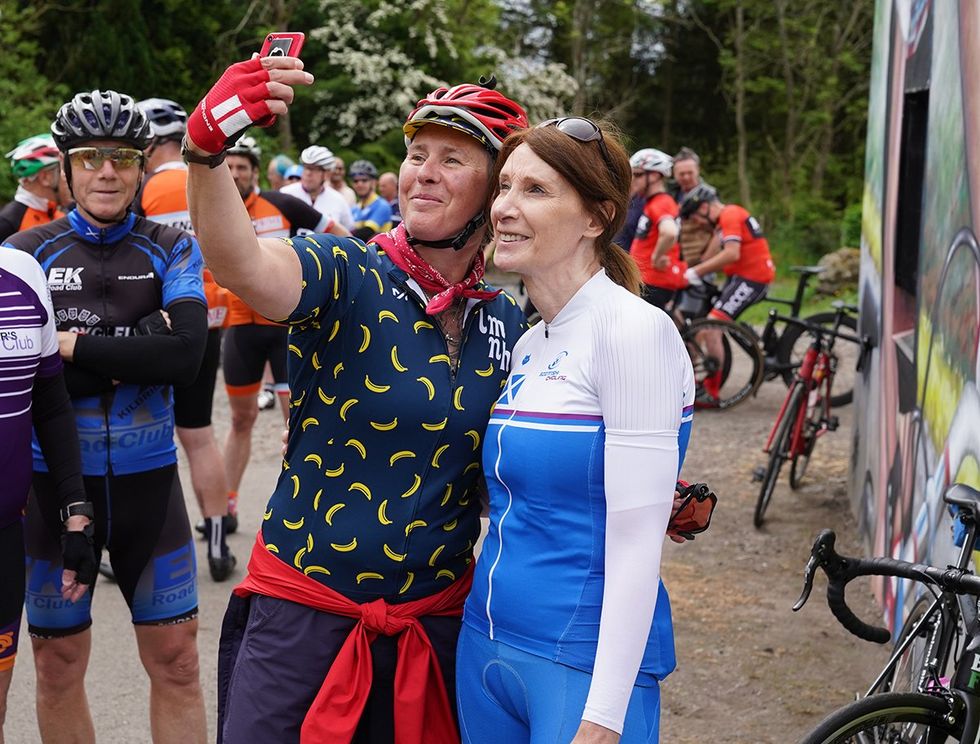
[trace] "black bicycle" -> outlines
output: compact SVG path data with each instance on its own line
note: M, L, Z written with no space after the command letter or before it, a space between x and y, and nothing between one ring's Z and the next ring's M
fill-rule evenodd
M869 689L867 695L829 715L800 744L833 744L877 742L935 744L942 742L980 742L980 625L977 620L977 598L980 594L980 578L967 569L977 532L980 492L963 484L952 484L943 495L945 502L958 508L956 517L965 527L966 536L956 565L942 568L881 557L868 559L845 557L835 552L835 533L826 529L816 538L805 572L803 593L792 609L800 611L809 597L817 567L828 575L827 602L836 618L851 634L876 643L887 643L892 635L885 629L868 625L855 616L845 602L846 583L859 576L888 576L912 580L925 586L932 594L914 605L889 661Z
M674 319L689 351L697 380L702 385L704 379L714 377L720 393L713 407L730 408L755 394L761 382L781 378L790 387L812 340L812 327L839 328L854 332L857 328L857 307L843 305L846 312L840 320L836 311L826 311L800 317L805 293L810 279L824 271L822 266L794 266L790 269L800 275L793 298L766 297L761 301L789 306L788 317L794 320L804 320L805 326L786 323L777 324L770 319L760 336L747 323L706 316L721 293L720 289L710 282L683 290L675 303ZM831 407L843 406L852 402L857 363L857 351L847 348L843 354L830 400ZM722 358L710 353L703 340L709 333L721 338Z

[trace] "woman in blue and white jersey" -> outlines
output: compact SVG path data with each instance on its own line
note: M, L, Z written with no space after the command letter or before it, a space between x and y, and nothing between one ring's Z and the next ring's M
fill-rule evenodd
M639 298L639 277L628 255L612 243L626 212L631 170L621 143L588 119L565 117L510 136L500 152L491 221L496 238L496 263L502 269L520 273L543 320L517 341L509 378L493 411L484 442L483 458L490 496L490 530L476 568L472 592L466 604L457 662L460 724L463 742L656 742L659 735L659 683L675 666L669 599L659 578L661 554L677 477L687 445L694 393L693 371L681 339L669 317Z

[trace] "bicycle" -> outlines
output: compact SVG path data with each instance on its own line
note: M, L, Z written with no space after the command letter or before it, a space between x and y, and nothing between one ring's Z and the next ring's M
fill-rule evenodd
M785 324L781 333L772 322L768 322L761 337L746 323L721 318L705 317L722 291L715 285L706 281L703 286L684 289L675 304L673 316L691 357L702 405L709 404L703 391L705 380L712 377L718 393L710 405L720 409L730 408L755 395L761 382L781 377L788 386L792 384L795 370L801 365L805 347L800 346L801 339L809 343L807 327ZM800 274L793 298L766 297L761 301L788 305L792 319L799 319L806 287L810 279L825 270L818 266L794 266L790 269ZM805 322L824 327L836 322L852 331L856 331L856 307L845 306L849 314L839 321L835 312L820 312L804 318ZM845 365L847 373L838 378L838 387L831 396L831 405L835 407L850 403L853 396L854 377L849 365ZM707 334L721 338L722 358L707 350L704 340Z
M946 503L960 508L956 518L965 523L967 534L956 565L942 568L882 557L867 559L840 556L835 549L836 534L824 529L815 540L804 574L804 589L792 610L800 611L810 596L817 567L828 575L827 602L836 619L852 634L875 643L887 643L891 634L885 629L868 625L854 615L845 602L845 585L858 576L898 577L921 583L936 595L929 608L913 623L911 615L885 668L864 697L829 714L800 744L844 744L848 742L920 742L924 744L980 741L980 637L980 626L977 622L977 598L980 594L980 578L967 569L976 535L980 492L958 482L948 487L943 496ZM911 691L896 690L901 681L897 676L913 647L919 646L921 665L907 665L912 677ZM953 651L956 661L945 677Z
M830 329L804 321L779 315L775 310L770 311L767 328L777 322L782 322L806 329L813 339L800 365L796 371L794 380L779 411L763 450L769 457L767 466L756 471L754 478L762 482L755 508L753 521L756 528L761 527L783 463L790 461L790 486L794 491L800 487L817 440L826 433L838 429L838 418L831 414L831 393L838 363L834 348L837 339L844 339L866 348L869 341L838 331L847 311L843 303L835 303L836 311L833 325Z

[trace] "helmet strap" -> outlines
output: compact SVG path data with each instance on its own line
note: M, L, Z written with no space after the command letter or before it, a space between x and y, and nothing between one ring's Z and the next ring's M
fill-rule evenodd
M406 239L409 245L413 247L420 245L436 249L442 249L451 248L456 251L463 249L473 235L485 222L485 216L482 211L468 221L461 231L454 236L446 239L433 241L429 240L423 241L413 237L406 229Z

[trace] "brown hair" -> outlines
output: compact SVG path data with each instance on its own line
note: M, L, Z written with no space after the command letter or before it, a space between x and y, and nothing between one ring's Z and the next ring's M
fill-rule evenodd
M603 232L595 239L595 252L600 264L614 282L638 295L641 287L639 271L631 256L612 241L623 225L628 207L631 172L628 156L615 129L609 124L597 122L610 160L608 164L597 141L582 142L562 132L555 126L526 129L513 133L505 139L495 165L490 198L491 204L499 192L499 174L504 164L518 146L525 144L539 157L562 176L577 192L587 208L594 214L603 226Z

